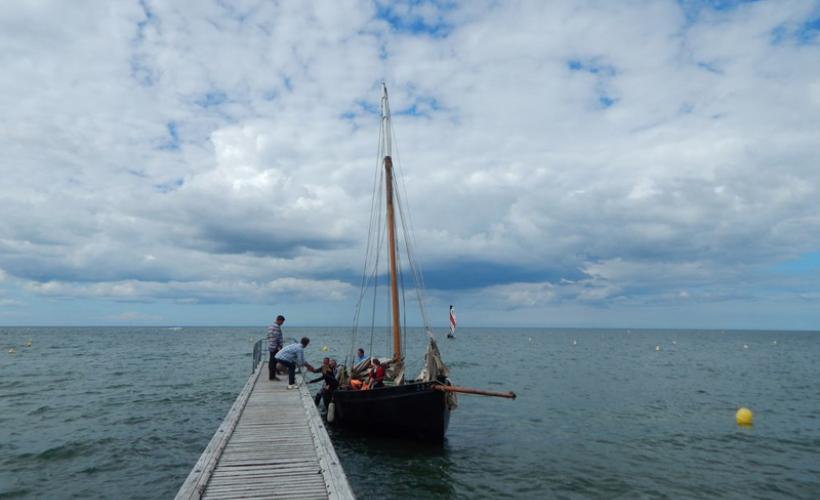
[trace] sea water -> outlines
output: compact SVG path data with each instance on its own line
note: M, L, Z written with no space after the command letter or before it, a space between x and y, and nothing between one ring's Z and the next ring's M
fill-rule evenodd
M436 446L329 430L354 493L363 498L820 498L820 332L509 329L460 329L456 340L447 340L441 330L438 343L456 385L517 393L517 400L461 395L444 444ZM174 496L250 375L252 343L264 335L265 328L3 328L0 336L0 498L169 498ZM342 360L354 346L385 356L392 345L388 339L360 332L354 342L345 328L290 328L285 328L286 337L311 336L306 358L317 365L326 354ZM423 351L424 332L410 328L406 348L411 370ZM740 428L734 421L739 405L754 411L754 426Z

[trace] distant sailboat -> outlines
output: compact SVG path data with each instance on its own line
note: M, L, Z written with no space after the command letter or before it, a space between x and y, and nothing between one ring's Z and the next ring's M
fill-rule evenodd
M449 312L449 326L450 330L448 334L447 333L447 338L455 338L455 333L457 325L456 315L455 310L453 305L450 305Z

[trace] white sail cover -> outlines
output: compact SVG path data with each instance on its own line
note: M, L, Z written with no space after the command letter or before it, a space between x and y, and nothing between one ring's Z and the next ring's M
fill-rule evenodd
M445 385L450 385L449 377L449 370L443 361L435 339L429 329L427 332L429 340L427 350L424 357L424 364L421 372L418 377L418 379L425 382L436 381L443 381ZM450 410L457 408L457 398L455 393L447 392L447 404Z

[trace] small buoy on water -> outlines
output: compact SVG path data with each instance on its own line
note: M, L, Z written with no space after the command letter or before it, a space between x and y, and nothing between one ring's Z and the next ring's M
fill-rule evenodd
M736 421L738 425L745 426L751 426L753 421L753 416L752 411L745 407L742 407L737 410L736 415Z
M327 345L325 345L322 347L322 351L324 352L327 352L329 349Z
M656 345L655 350L657 351L661 351L661 347L660 345Z
M16 353L16 349L12 347L8 351L8 353L12 354Z
M329 423L332 423L335 419L335 402L331 402L328 406L327 411L326 418Z
M32 347L32 340L28 340L27 344L26 342L26 347Z

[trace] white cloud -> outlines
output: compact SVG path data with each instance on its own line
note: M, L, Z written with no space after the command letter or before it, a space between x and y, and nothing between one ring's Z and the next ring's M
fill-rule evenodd
M101 282L88 284L84 283L52 281L46 282L30 282L25 285L27 290L38 295L60 298L88 298L132 302L150 302L161 299L178 300L184 303L232 302L243 303L265 303L285 297L312 300L336 301L349 298L352 294L350 285L337 281L324 281L295 278L281 278L265 282L241 281L199 281L177 282L155 282L135 280Z
M774 287L768 269L817 249L820 225L816 201L820 186L818 37L795 35L818 12L811 1L744 3L719 10L695 3L470 2L439 10L433 3L391 5L354 2L244 6L207 2L73 6L57 2L9 4L0 16L0 123L1 173L0 265L25 294L109 300L258 302L286 290L305 300L348 300L361 264L376 157L378 81L388 79L398 141L397 161L405 180L423 267L494 265L481 285L447 285L486 294L509 306L537 308L578 303L612 307L679 300L684 289L689 302L718 297L764 297ZM809 277L789 283L795 300L817 292ZM405 23L391 26L377 11L386 8Z
M128 311L117 314L102 316L103 321L112 321L118 323L122 322L129 323L135 322L139 323L148 322L156 322L164 320L161 316L148 314L136 311Z

